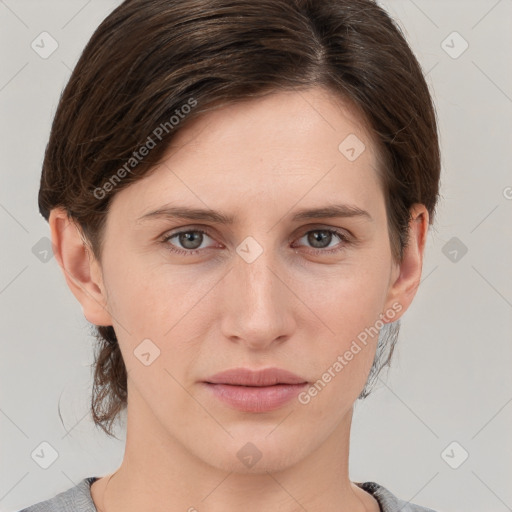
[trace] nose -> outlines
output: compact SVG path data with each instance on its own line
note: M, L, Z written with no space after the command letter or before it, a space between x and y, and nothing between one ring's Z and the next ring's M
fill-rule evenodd
M236 256L232 269L224 280L222 293L224 297L222 312L222 329L224 336L234 342L242 343L252 350L262 350L267 349L275 342L282 342L291 337L295 324L293 309L299 302L288 285L290 277L283 264L279 262L270 250L264 250L254 261L250 262L240 256Z

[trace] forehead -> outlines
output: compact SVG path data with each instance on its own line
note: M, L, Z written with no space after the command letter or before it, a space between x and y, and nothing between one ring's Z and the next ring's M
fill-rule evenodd
M168 149L169 154L177 152L181 147L188 145L188 150L212 144L216 145L220 141L229 139L232 143L241 142L243 147L229 148L232 150L243 149L248 152L252 147L248 144L250 136L256 136L260 142L266 142L269 150L279 146L285 151L293 150L298 151L297 144L305 137L310 138L312 142L319 138L324 138L328 132L332 136L329 141L335 144L337 140L353 133L365 142L367 148L373 152L374 135L366 121L353 105L324 87L313 87L300 90L273 91L264 96L210 107L198 118L189 123L179 131L173 139ZM253 146L255 150L261 152L262 147ZM195 110L200 110L200 104Z
M353 203L366 210L380 190L374 144L364 123L356 111L337 97L321 88L273 93L261 98L225 105L203 114L178 132L169 147L162 163L151 174L118 193L113 200L132 203L131 213L138 216L177 199L181 205L226 211L230 214L252 208L258 209L263 217L268 207L289 209L298 202L304 208L322 203Z

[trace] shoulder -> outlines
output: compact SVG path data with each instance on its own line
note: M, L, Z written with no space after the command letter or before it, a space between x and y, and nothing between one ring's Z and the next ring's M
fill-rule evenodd
M71 511L78 512L97 512L93 502L90 490L90 486L98 477L88 477L79 482L76 486L72 487L67 490L62 492L51 498L32 505L18 512L67 512Z
M435 512L434 510L407 502L397 497L386 488L374 482L362 482L364 483L353 482L364 490L372 495L378 502L382 512Z

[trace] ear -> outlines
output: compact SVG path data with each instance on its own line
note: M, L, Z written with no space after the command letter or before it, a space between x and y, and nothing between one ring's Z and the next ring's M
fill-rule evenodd
M107 300L102 277L101 266L94 257L92 252L75 221L69 218L65 208L55 208L51 210L49 219L54 255L62 270L67 283L71 291L80 303L85 317L90 323L100 326L112 325L111 316L107 309Z
M404 249L402 262L394 265L391 275L390 286L386 302L386 308L383 312L390 311L397 313L392 316L385 317L381 320L390 322L398 320L409 307L417 291L421 278L425 245L428 232L429 222L429 216L428 211L424 205L420 204L415 204L410 208L411 218L409 222L409 233L408 244Z

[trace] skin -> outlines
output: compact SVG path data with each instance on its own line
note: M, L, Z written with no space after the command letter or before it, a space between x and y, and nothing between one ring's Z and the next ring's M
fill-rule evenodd
M410 241L401 264L392 259L383 192L377 178L378 161L373 142L355 112L325 89L313 88L300 92L283 92L210 111L177 134L164 162L149 175L115 194L108 214L101 264L92 257L76 228L60 207L51 211L50 224L56 256L70 288L91 324L114 325L128 374L127 438L124 460L105 490L106 476L93 483L91 491L97 509L110 512L150 510L159 511L257 512L262 510L356 512L380 510L375 499L348 479L350 429L354 403L364 386L375 355L377 335L306 405L295 399L273 412L249 413L230 408L211 395L200 382L220 371L236 367L282 367L313 383L349 348L353 340L398 303L401 309L392 320L397 320L407 310L419 286L429 213L420 203L411 208ZM140 217L169 203L218 210L236 217L231 226L206 221L160 218L138 222ZM372 218L359 217L289 220L296 210L342 203L354 205L368 212ZM349 134L355 134L367 147L355 161L349 161L337 148ZM147 367L133 353L143 339L151 339L161 354ZM250 235L264 251L250 264L235 249ZM255 445L263 457L250 469L236 455L248 441ZM178 237L162 242L163 236L201 228L209 230L202 240L184 245ZM316 244L312 235L328 228L352 234L352 242L344 242L335 236ZM178 256L171 248L191 251L199 246L199 254ZM340 252L313 254L339 247Z

